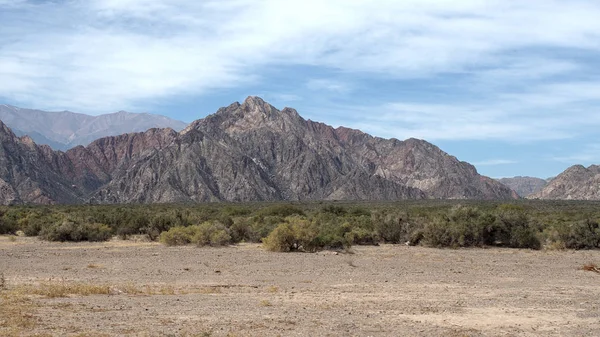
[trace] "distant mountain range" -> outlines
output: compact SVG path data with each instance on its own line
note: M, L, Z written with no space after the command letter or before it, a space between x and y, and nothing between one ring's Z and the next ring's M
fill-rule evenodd
M533 177L526 177L519 176L511 178L506 178L498 179L498 181L509 187L515 191L518 195L522 197L526 197L530 195L538 192L544 188L548 183L549 179L547 180L539 178Z
M559 175L551 180L544 188L537 192L527 196L530 199L550 199L573 200L600 200L600 166L596 165L592 165L587 168L581 165L574 165L569 168Z
M115 113L93 116L66 111L58 112L51 112L29 109L24 109L8 105L0 105L0 120L10 127L17 136L29 135L37 144L46 144L57 150L66 150L78 145L86 145L97 139L108 136L113 136L131 132L142 132L152 128L171 128L178 131L185 127L186 123L174 120L164 116L142 113L130 113L122 111Z
M77 146L65 152L51 150L49 146L36 144L31 136L19 137L0 122L0 203L127 203L302 200L388 200L438 198L453 199L518 199L514 191L493 179L479 175L472 165L460 161L424 140L410 139L405 141L373 137L360 131L342 127L334 128L324 124L303 119L294 109L286 108L280 111L257 97L249 97L242 103L234 103L203 119L197 120L180 132L167 128L100 138L87 146ZM107 119L98 117L95 127L84 128L88 136L129 114L117 113ZM55 130L82 130L82 122L66 125ZM76 137L66 136L71 131L64 131L60 144L71 144ZM4 106L5 110L12 110L14 116L16 108ZM63 125L54 114L56 125ZM70 114L68 118L86 118Z

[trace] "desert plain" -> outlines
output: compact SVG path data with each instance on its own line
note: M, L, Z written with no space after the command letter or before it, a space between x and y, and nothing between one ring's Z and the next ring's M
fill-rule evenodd
M116 239L100 243L61 243L40 241L35 238L0 236L0 336L600 336L600 273L581 269L586 264L600 263L600 251L546 250L539 251L501 248L441 249L400 245L355 246L346 251L323 251L316 253L269 253L256 244L243 244L220 248L187 246L169 247L153 242Z

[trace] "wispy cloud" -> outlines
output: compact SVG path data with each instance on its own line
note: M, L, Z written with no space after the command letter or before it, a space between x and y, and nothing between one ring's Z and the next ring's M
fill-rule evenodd
M490 159L488 160L480 161L472 163L473 165L478 166L489 166L504 165L513 164L517 163L517 161L505 159Z
M386 0L375 2L365 0L299 1L261 0L201 1L179 0L75 0L66 2L14 1L0 0L2 28L0 34L0 92L7 98L28 106L66 108L89 112L95 112L135 107L144 102L181 95L201 95L220 88L241 86L265 81L262 68L295 65L334 69L345 73L398 79L433 78L439 74L458 73L473 76L469 81L483 80L490 85L506 86L507 81L517 82L523 79L541 79L574 71L582 67L568 56L548 60L543 49L552 48L596 55L600 48L600 4L593 1L534 0L525 2L464 0L460 1L415 0L403 1ZM317 79L307 85L316 89L346 92L349 86L332 80ZM534 92L531 96L522 99L542 101ZM593 86L599 81L595 78L585 85ZM591 92L580 98L590 99ZM559 98L548 97L550 103Z
M593 164L600 163L600 144L586 144L581 147L570 154L565 156L553 156L552 159L553 160L566 163Z
M312 79L307 82L306 86L311 90L318 91L323 90L330 91L336 93L347 93L353 90L353 86L349 83L336 80L326 79Z

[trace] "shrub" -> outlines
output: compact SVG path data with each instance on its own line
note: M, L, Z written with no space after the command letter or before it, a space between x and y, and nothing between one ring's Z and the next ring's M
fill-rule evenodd
M82 224L67 220L44 228L40 231L40 238L45 240L52 241L108 241L112 236L112 232L109 226L103 224L91 223L93 224L86 223Z
M575 249L589 249L600 248L600 226L598 222L593 220L588 219L569 225L563 232L561 236L566 248Z
M233 242L227 228L223 225L217 222L206 222L199 225L187 226L189 227L177 226L172 228L160 235L160 242L169 246L184 245L192 243L198 246L204 246L208 245L215 246L221 246L230 244Z
M412 231L416 229L416 226L412 225L408 222L408 215L405 213L394 212L389 214L380 214L382 213L373 214L372 219L376 235L388 243L393 243L395 244L408 241L409 238Z
M0 234L14 234L19 228L17 222L12 219L13 218L3 217L1 213L0 216Z
M352 230L344 234L346 240L349 244L366 245L378 245L380 240L378 235L374 232L368 230L364 228L353 228Z
M248 232L249 236L249 240L253 242L260 242L263 238L267 236L280 224L286 221L285 218L278 216L267 216L259 215L252 218L252 223Z
M149 238L153 241L157 240L162 232L166 231L175 226L177 222L177 219L168 215L160 214L162 215L158 215L151 219L146 227L140 229L141 232L148 235Z
M263 245L266 249L270 251L281 252L288 252L293 250L297 248L295 234L291 224L284 223L277 226L267 237L263 239Z
M175 227L171 228L167 231L161 233L159 241L164 244L168 246L174 246L190 244L195 233L195 226L184 227L180 226Z
M411 238L411 241L421 239L427 245L437 247L462 247L479 246L495 244L497 228L495 225L495 217L489 214L484 213L477 208L459 205L450 209L446 215L439 216L426 224L421 233L417 233L421 238Z
M303 210L295 206L291 205L274 205L276 206L271 206L264 208L259 211L258 215L267 216L277 216L285 218L293 215L306 216Z
M146 231L150 230L150 221L147 216L138 214L134 214L126 220L117 228L116 233L120 238L125 240L128 236L137 234L141 234ZM151 232L154 234L154 231Z
M347 210L343 207L341 206L331 205L327 205L321 209L321 212L328 213L338 216L342 216L346 214L347 214Z
M502 205L498 207L496 220L494 227L495 231L494 235L497 243L503 245L515 248L522 248L541 249L541 243L537 235L537 231L533 224L522 207L514 205Z
M292 217L287 219L288 223L279 224L263 241L264 246L267 250L280 252L299 251L313 252L323 247L323 242L318 242L318 230L310 221L297 217Z
M204 246L208 245L215 246L221 246L233 243L232 242L232 239L228 232L227 228L223 225L217 222L206 222L194 227L194 231L195 231L191 242L199 246Z

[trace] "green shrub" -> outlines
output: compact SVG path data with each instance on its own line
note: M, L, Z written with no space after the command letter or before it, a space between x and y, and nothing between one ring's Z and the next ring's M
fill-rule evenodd
M419 237L410 239L412 240L421 239L425 245L436 247L465 247L491 245L496 243L499 228L497 227L495 222L496 218L492 215L484 212L475 207L457 205L448 210L447 215L442 215L426 223L422 232L416 233Z
M408 241L411 234L417 227L408 222L408 216L406 213L396 212L391 212L393 213L385 214L377 213L372 215L372 220L376 235L386 242L396 244Z
M600 248L600 226L598 222L594 220L587 219L570 225L562 232L562 239L566 248L575 249L591 249Z
M344 207L340 206L332 205L328 205L323 207L322 206L321 212L328 213L338 216L342 216L347 214L347 210Z
M86 223L78 223L67 220L44 228L40 232L40 238L44 240L53 241L102 241L108 241L112 236L112 230L108 225L93 223L92 224Z
M182 226L177 226L171 228L167 231L161 233L159 241L164 244L168 246L176 246L190 244L195 233L195 226L184 227Z
M267 236L281 223L286 221L284 217L278 216L267 216L259 215L252 218L252 223L248 232L249 238L248 236L249 241L256 242L260 242L263 238Z
M145 215L139 214L132 214L128 219L124 220L117 228L116 232L119 237L124 240L131 235L142 234L150 230L150 222L149 218ZM155 234L154 230L150 234Z
M303 210L295 206L291 205L275 205L271 206L261 209L258 213L258 215L267 216L277 216L285 218L293 215L306 216Z
M161 214L154 217L149 221L147 226L139 230L143 233L147 235L153 241L157 240L162 232L167 231L172 227L176 226L177 222L178 222L176 218L165 214Z
M529 218L523 207L512 205L502 205L498 207L496 221L494 227L495 232L494 235L497 243L514 248L522 248L541 249L541 243L537 234L538 232Z
M232 243L232 239L228 232L227 228L223 224L216 222L206 222L194 227L195 231L191 242L199 246L204 246L208 245L215 246L220 246L227 245Z
M352 228L352 230L344 234L346 240L349 244L364 245L378 245L380 240L379 236L375 232L368 230L364 228Z
M297 249L297 243L295 234L293 229L291 225L287 223L284 223L277 226L267 237L263 239L263 245L266 249L270 251L281 252L288 252Z
M16 221L12 218L8 217L4 217L4 214L0 214L0 234L14 234L19 228L17 221Z
M263 239L263 244L266 249L272 251L284 252L295 251L301 251L312 252L322 247L322 242L318 242L318 237L319 233L316 227L309 221L305 219L297 217L291 217L287 219L288 223L284 223L277 226L267 237Z

